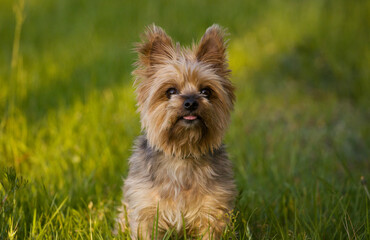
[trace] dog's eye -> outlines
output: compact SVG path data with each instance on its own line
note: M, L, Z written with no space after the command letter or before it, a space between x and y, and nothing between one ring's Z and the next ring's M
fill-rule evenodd
M175 88L170 88L166 91L166 95L169 100L171 97L171 95L178 94L178 90Z
M203 88L202 90L201 88L200 94L204 95L204 97L209 98L211 96L212 92L213 91L209 88Z

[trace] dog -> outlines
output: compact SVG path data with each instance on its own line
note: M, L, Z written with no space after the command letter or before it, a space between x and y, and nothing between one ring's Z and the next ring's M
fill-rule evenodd
M132 155L129 160L129 174L124 182L122 206L116 222L120 231L129 231L132 239L151 239L153 232L157 238L163 237L166 231L173 231L177 234L206 239L220 239L228 220L227 215L233 210L236 193L232 167L222 140L230 120L230 116L235 100L234 87L230 80L230 72L226 50L225 31L219 25L213 25L207 29L199 43L186 48L174 43L163 29L153 24L148 27L142 38L142 42L137 44L138 60L134 71L138 110L141 119L142 135L137 138Z

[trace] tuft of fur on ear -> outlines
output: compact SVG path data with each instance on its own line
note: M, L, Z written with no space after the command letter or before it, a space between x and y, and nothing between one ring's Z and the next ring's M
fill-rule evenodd
M221 75L222 77L226 77L230 74L230 70L228 68L228 62L226 54L227 43L223 40L226 34L224 29L222 29L219 25L215 24L206 30L205 34L204 34L199 43L195 53L196 57L199 62L204 62L210 64L215 69L217 74Z
M154 24L150 25L152 26L148 26L142 38L142 42L137 44L135 49L138 53L139 57L137 65L144 67L152 66L158 64L163 64L167 61L175 57L175 51L173 46L172 39L167 35L163 29L159 27Z

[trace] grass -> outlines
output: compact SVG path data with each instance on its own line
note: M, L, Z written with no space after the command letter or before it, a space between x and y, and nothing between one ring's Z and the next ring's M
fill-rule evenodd
M235 170L235 177L239 191L235 212L224 238L239 239L370 239L370 201L366 181L370 179L370 128L369 124L370 66L369 1L292 1L235 1L99 1L95 0L63 1L31 0L5 0L0 3L0 167L0 239L127 239L127 233L112 235L117 207L120 203L122 179L127 173L127 161L134 138L140 134L139 117L136 112L135 101L130 73L136 56L131 50L145 26L153 22L165 28L174 39L190 45L193 39L199 39L206 28L215 22L227 27L230 33L229 52L234 84L237 88L237 100L230 127L225 139Z

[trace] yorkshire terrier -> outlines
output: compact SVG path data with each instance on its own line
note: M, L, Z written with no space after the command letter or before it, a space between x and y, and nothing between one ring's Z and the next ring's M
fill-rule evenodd
M138 59L133 74L136 78L135 82L138 106L143 134L137 138L132 155L129 160L129 174L124 182L122 206L117 221L120 231L129 231L133 239L149 239L163 236L169 229L180 235L206 239L220 239L228 220L227 215L232 211L236 194L236 189L233 178L232 166L222 142L223 137L228 125L235 98L233 85L230 80L230 72L226 52L225 32L220 26L214 25L208 28L198 44L193 44L191 48L185 48L176 43L159 27L153 25L148 27L141 42L137 45Z

